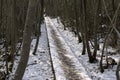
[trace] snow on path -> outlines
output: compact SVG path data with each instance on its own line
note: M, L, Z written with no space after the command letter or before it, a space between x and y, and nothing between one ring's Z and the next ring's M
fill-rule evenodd
M68 46L63 38L59 32L58 30L57 32L56 26L54 26L50 18L49 17L45 17L46 24L47 28L48 35L50 47L51 57L52 55L53 65L55 70L56 80L91 80L88 75L81 63L80 64L77 58L76 60L76 58L73 54L70 48L69 46L68 48Z
M26 70L24 74L23 80L54 80L54 78L53 71L52 71L50 58L48 45L47 34L45 26L45 24L42 24L41 29L41 36L39 41L39 45L37 50L37 54L36 52L37 55L32 55L33 49L35 45L35 40L32 41L31 52L30 50L30 55L28 63Z

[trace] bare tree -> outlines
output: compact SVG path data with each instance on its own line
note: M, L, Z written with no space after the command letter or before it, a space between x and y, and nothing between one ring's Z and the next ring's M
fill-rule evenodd
M120 61L119 59L118 65L116 71L116 76L117 80L120 80Z
M22 48L20 61L17 69L15 73L14 79L11 80L22 80L23 75L28 61L29 56L30 46L32 39L31 40L32 31L31 33L32 29L33 25L34 25L35 19L35 13L34 13L36 9L37 1L38 0L29 0L28 8L26 18L25 27L23 35L23 44Z
M37 50L37 48L39 44L39 39L40 35L41 31L40 33L41 24L43 20L43 16L44 8L44 0L41 0L41 3L40 0L37 0L39 1L37 2L42 4L38 4L37 7L38 10L36 10L37 12L36 18L37 16L36 20L37 18L37 23L36 24L38 28L37 33L37 38L34 50L32 54L34 54L34 56Z

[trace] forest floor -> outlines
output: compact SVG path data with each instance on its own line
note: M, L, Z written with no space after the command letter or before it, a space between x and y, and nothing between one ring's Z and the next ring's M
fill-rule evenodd
M38 48L36 54L37 55L32 55L33 50L35 45L35 39L33 40L31 44L31 48L30 55L27 67L24 75L23 80L116 80L115 72L116 70L116 66L113 66L113 68L107 69L106 69L104 73L100 73L99 68L99 63L90 64L88 61L87 53L86 55L81 55L82 49L82 43L78 43L77 41L77 37L71 32L69 30L65 30L64 31L63 26L60 22L58 25L57 19L50 19L49 17L45 17L45 24L42 24L41 29L41 35ZM117 60L119 59L120 55L114 55L111 57L113 57ZM98 51L98 53L101 53L101 51ZM102 48L102 45L101 46Z

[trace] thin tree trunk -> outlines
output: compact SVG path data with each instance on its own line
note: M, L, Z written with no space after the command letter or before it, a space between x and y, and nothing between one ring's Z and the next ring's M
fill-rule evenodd
M79 18L77 10L78 10L77 7L77 0L74 0L74 2L75 14L76 26L75 24L76 28L76 31L78 39L78 43L81 43L82 41L81 37L79 33L79 19L77 18Z
M37 0L29 0L28 10L27 13L26 18L25 27L23 35L23 44L22 48L20 61L17 69L15 73L14 79L11 80L22 80L22 78L24 74L26 66L28 61L30 49L30 45L32 40L31 38L32 32L31 31L33 30L31 30L34 24L35 15L34 11L35 13L36 3L37 5Z
M44 0L41 0L41 7L40 11L41 9L40 13L37 14L40 14L40 18L39 16L40 20L37 21L39 21L37 25L38 29L38 31L37 38L35 46L33 53L34 56L36 52L39 44L39 39L41 31L40 33L41 24L43 19L44 6Z
M82 35L83 47L82 51L82 55L85 55L86 49L85 37L83 33L81 33Z
M86 47L89 59L89 62L92 63L93 62L93 58L91 52L89 44L89 40L88 35L89 37L88 31L88 27L87 14L86 15L87 11L86 2L88 1L84 0L83 3L84 1L84 7L83 5L84 9L83 7L84 11L84 14L83 12L85 22L84 26L85 25L84 31L85 29L84 33L85 31L85 39Z
M82 22L81 20L82 31L81 32L83 44L83 48L82 55L85 55L86 50L86 46L85 35L85 31L86 23L86 19L85 15L86 17L85 12L85 5L86 7L84 0L81 0L81 13L82 11L81 16L81 18Z
M95 34L94 39L94 49L93 56L95 63L97 59L96 58L98 48L97 37L97 32L98 20L97 21L98 17L97 13L98 15L99 4L100 0L98 0L93 3L96 3L96 5L94 9L94 36Z
M104 72L103 63L103 59L104 51L106 46L106 42L109 36L109 34L111 34L113 30L114 29L110 29L108 35L106 35L103 46L101 58L100 63L100 70L102 74Z
M12 0L11 13L11 41L10 39L11 43L11 55L10 53L11 60L11 64L9 69L12 73L12 69L14 62L14 54L16 50L15 47L16 49L16 28L15 30L16 26L15 23L16 25L15 20L15 16L16 18L15 14L16 16L15 11L15 4L16 4L15 0Z
M0 29L2 29L2 13L3 1L1 0L0 5L1 8L0 13Z
M120 59L116 70L116 76L117 80L120 80L120 73L119 75L120 71Z

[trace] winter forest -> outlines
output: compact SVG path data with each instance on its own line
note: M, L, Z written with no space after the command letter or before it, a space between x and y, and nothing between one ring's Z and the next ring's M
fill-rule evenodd
M120 80L120 0L0 0L0 80Z

